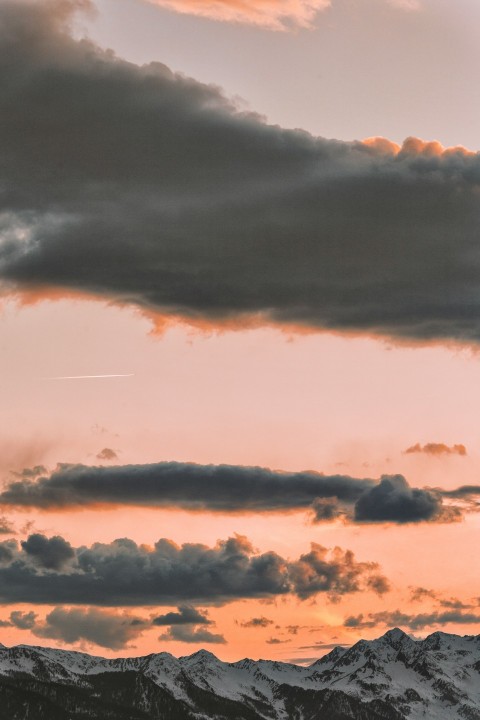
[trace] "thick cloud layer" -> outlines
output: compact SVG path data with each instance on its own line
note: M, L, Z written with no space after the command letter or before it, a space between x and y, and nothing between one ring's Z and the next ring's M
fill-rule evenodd
M308 508L316 498L334 498L352 504L368 489L375 485L375 480L354 478L339 475L327 476L313 472L281 472L259 467L220 465L201 465L189 463L161 462L153 464L104 467L60 464L51 475L41 475L36 479L26 476L7 484L0 494L0 505L53 509L70 508L100 505L135 505L153 507L176 507L189 510L234 511L269 511Z
M336 548L330 551L312 542L311 550L296 560L288 560L273 552L257 553L246 537L237 536L219 542L213 547L191 543L180 546L167 539L160 539L152 549L125 538L111 543L75 548L73 561L61 568L40 564L23 548L31 546L31 537L19 547L15 541L0 542L1 559L0 576L0 603L24 602L43 604L80 604L114 606L179 605L197 600L212 604L220 604L242 598L272 598L291 595L305 600L323 592L334 598L367 588L380 594L388 590L388 582L381 574L376 563L356 561L352 553ZM43 536L43 546L48 546L49 540Z
M401 149L386 140L344 143L266 125L258 116L238 112L218 89L175 74L159 62L140 67L124 62L86 42L72 40L66 27L69 12L83 3L73 0L46 2L0 0L0 275L7 291L20 291L36 298L52 291L89 293L122 303L133 303L156 316L182 317L196 324L235 324L247 320L341 330L364 331L418 339L480 340L480 311L478 235L480 224L480 157L459 149L444 152L437 144L408 139Z
M99 467L59 464L53 473L34 477L29 471L21 473L0 492L0 507L31 507L48 510L90 508L126 505L159 508L174 508L192 511L235 512L269 512L309 509L314 522L329 521L342 516L346 521L369 522L395 522L400 523L426 521L445 522L461 519L461 510L456 507L443 505L441 490L411 488L402 475L384 476L379 480L338 475L328 476L313 472L284 472L257 467L166 462L155 464ZM455 491L443 493L448 497Z

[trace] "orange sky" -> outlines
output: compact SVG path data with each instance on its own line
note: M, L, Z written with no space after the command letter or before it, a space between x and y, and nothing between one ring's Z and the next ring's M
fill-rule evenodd
M203 334L179 328L167 331L163 336L149 335L147 322L133 312L90 302L61 301L20 308L6 303L1 319L4 348L2 376L3 479L12 480L11 471L42 464L51 469L59 462L100 464L96 456L105 446L114 450L122 464L168 460L257 465L286 470L307 469L375 478L384 473L403 473L412 485L450 488L477 482L479 463L475 417L480 397L480 368L477 355L469 349L395 346L385 341L320 334L292 336L273 330ZM318 642L352 642L362 636L376 636L378 629L348 629L341 626L347 616L387 609L419 614L439 605L430 598L411 603L411 587L423 586L448 599L454 596L469 604L478 591L470 555L479 529L479 516L470 514L459 524L345 525L340 521L313 526L306 512L232 515L120 508L100 511L42 512L8 510L8 517L21 537L35 531L50 536L59 534L75 545L109 542L124 535L151 546L161 537L212 545L235 532L247 535L257 548L293 558L308 550L310 542L352 549L359 560L379 562L393 589L381 598L371 593L352 594L333 604L320 594L316 600L241 601L209 610L229 644L209 647L227 660L247 655L284 658L316 657L316 649L301 650ZM195 649L195 644L158 641L158 627L147 631L124 650L130 654L166 649L180 655ZM407 448L432 442L466 445L467 455L404 453ZM12 627L3 631L3 642L53 643ZM59 381L49 377L107 373L134 373L128 378ZM274 623L263 628L241 628L238 623L265 616ZM477 625L448 623L445 630L476 633ZM305 624L292 636L285 627ZM108 655L108 649L76 644ZM34 608L41 618L51 607ZM134 610L148 618L153 609ZM6 620L13 606L5 606L3 615ZM268 644L273 636L282 643Z

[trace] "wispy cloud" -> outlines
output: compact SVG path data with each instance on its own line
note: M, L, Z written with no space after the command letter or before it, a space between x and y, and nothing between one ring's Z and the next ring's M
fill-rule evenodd
M385 626L392 627L397 626L406 627L411 630L421 630L427 627L440 626L451 624L469 625L476 624L480 624L480 613L466 613L461 611L451 610L429 612L425 613L411 614L397 610L395 611L384 611L376 613L370 613L366 616L362 614L347 617L344 623L344 627L361 629L366 628L375 628L379 626Z

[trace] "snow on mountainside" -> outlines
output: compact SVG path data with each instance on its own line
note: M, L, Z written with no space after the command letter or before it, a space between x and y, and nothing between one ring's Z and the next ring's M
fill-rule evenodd
M15 702L21 707L18 692L39 693L58 705L58 716L50 709L50 717L69 718L108 717L113 702L122 702L122 714L113 710L112 718L155 718L169 720L203 718L251 720L340 720L351 718L366 720L421 720L480 720L480 636L458 636L437 632L422 640L414 640L399 629L394 629L374 641L360 641L348 649L338 648L308 667L273 661L244 659L233 663L224 663L205 650L178 659L165 652L136 658L106 659L76 652L29 646L0 647L0 693L12 698L11 720L33 717L42 720L43 715L17 714ZM71 700L62 699L65 688L74 688L78 696L75 707L65 707ZM108 693L108 708L98 705ZM129 710L124 704L133 703Z

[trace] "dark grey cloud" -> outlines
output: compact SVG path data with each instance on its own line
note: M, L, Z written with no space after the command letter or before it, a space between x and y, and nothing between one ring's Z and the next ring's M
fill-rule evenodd
M210 604L222 604L242 598L272 598L291 595L305 600L323 592L333 598L367 589L381 593L386 589L369 585L370 578L379 576L379 566L373 562L358 562L350 551L336 548L331 551L312 542L311 550L295 560L286 559L274 552L257 553L246 537L238 536L217 542L214 547L190 543L180 546L165 538L158 541L152 549L126 538L108 544L96 543L90 547L72 548L73 558L63 556L68 562L60 564L47 537L35 535L19 545L11 541L0 543L0 554L4 551L3 564L0 568L0 603L23 602L33 603L117 606L178 605L189 604L197 601ZM45 549L42 555L31 555L32 546Z
M59 640L66 643L88 642L113 650L119 650L124 648L130 643L138 638L148 625L143 619L125 613L119 614L95 608L66 608L58 607L48 614L44 622L35 626L32 632L38 637Z
M443 443L434 443L430 442L422 446L418 443L406 449L404 454L414 454L419 453L436 456L447 455L455 455L466 456L467 452L466 447L462 444L456 444L452 446L449 446Z
M36 624L37 614L32 611L28 612L16 611L12 611L10 614L9 620L0 620L0 627L5 628L10 628L14 627L23 630L29 630L35 627Z
M265 643L273 645L284 644L292 641L290 639L284 640L274 637L272 637L265 641L267 642Z
M73 40L68 31L69 13L87 3L78 0L35 3L28 0L0 0L0 275L7 290L40 293L51 288L89 293L121 303L134 303L146 312L184 318L196 323L234 323L251 315L255 321L378 333L415 339L450 338L477 342L480 336L479 260L478 256L480 156L457 150L440 153L437 145L409 138L399 153L389 141L347 143L314 137L305 132L270 126L255 114L240 112L219 89L176 74L160 63L138 66L121 60L86 41Z
M12 611L10 615L10 623L14 626L19 629L25 630L29 630L35 627L37 619L37 614L32 611L28 612L16 611Z
M349 503L355 502L365 490L376 485L372 479L357 479L340 475L328 476L313 472L283 472L257 467L221 465L201 465L190 463L161 462L153 464L100 467L60 464L54 472L34 479L17 479L6 484L0 495L0 504L6 506L19 506L52 509L111 504L139 505L153 507L175 507L189 510L234 511L275 511L308 508L314 503L315 514L322 499L340 500Z
M36 533L29 536L27 540L21 542L22 550L41 567L51 570L59 570L75 557L75 553L71 545L60 536L56 536L49 538L41 534Z
M376 613L370 613L366 616L362 614L347 617L343 623L345 627L352 628L374 628L380 625L392 627L402 626L414 630L421 630L427 627L450 624L480 624L480 614L476 613L465 613L457 610L437 611L428 613L410 614L398 610L394 611L384 611Z
M191 624L197 625L201 624L206 625L212 624L212 622L207 616L205 612L201 612L191 605L182 605L178 607L178 612L170 612L153 618L152 624L156 626L167 626Z
M202 628L198 628L180 625L180 626L171 626L168 631L159 636L159 641L177 641L187 643L193 643L208 644L212 643L217 644L225 644L226 641L223 635L211 632Z
M383 522L387 521L401 523L425 521L452 521L462 518L459 508L443 506L442 499L438 493L432 490L411 488L403 476L399 475L391 476L383 476L379 484L368 490L360 497L355 506L355 520L361 522Z
M427 521L445 522L461 518L460 508L444 505L441 497L452 495L439 489L412 489L403 476L384 476L379 480L338 475L329 476L310 471L300 472L284 472L257 467L221 465L201 465L190 463L160 462L155 464L115 466L92 466L59 464L53 473L32 478L22 477L6 483L0 495L0 505L7 507L32 507L40 509L49 509L115 506L124 505L182 509L191 511L238 512L242 513L288 511L306 509L310 511L313 522L325 522L341 517L347 522L411 522Z

